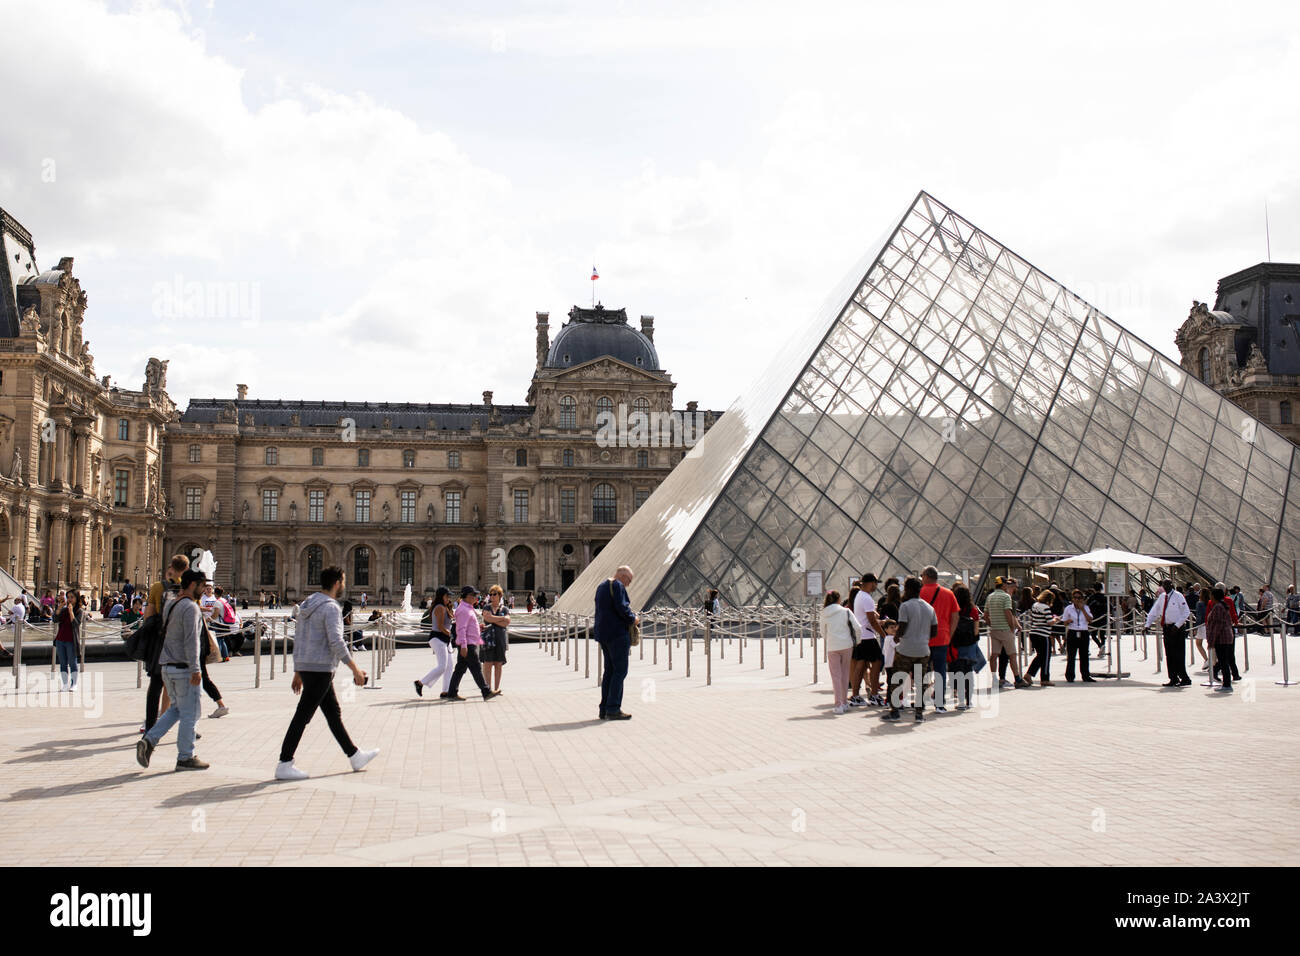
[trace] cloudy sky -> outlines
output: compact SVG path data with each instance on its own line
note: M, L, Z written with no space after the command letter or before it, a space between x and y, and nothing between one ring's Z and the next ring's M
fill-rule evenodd
M488 387L500 402L522 402L534 364L534 312L550 311L554 333L571 305L590 301L593 262L604 304L656 316L656 345L684 401L725 408L922 187L1166 352L1193 299L1212 299L1218 277L1265 259L1264 209L1268 205L1274 260L1300 261L1300 4L1090 3L1067 15L1044 3L533 3L97 2L93 0L0 0L0 78L7 103L0 129L0 204L33 232L43 269L71 254L90 302L86 330L100 371L138 388L148 355L171 358L167 385L176 399L233 395L235 382L249 383L252 398L475 402ZM195 289L232 295L202 303L203 319L183 318Z

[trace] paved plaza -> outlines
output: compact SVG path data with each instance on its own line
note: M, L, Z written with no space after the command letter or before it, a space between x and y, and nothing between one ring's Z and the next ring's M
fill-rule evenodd
M101 697L52 707L46 668L32 668L22 700L9 690L0 707L4 865L493 865L743 864L1292 865L1300 861L1300 769L1295 758L1300 686L1279 687L1266 635L1251 637L1251 669L1230 696L1200 686L1164 691L1154 663L1124 647L1132 678L1122 683L1064 684L1062 658L1053 659L1056 687L1005 692L971 712L931 715L923 725L882 723L876 708L833 717L828 675L811 684L811 647L793 650L789 678L770 641L763 671L753 641L740 665L734 644L714 666L709 688L698 643L688 679L680 648L669 672L662 643L657 666L634 652L625 704L633 721L598 722L594 659L590 679L529 643L513 646L500 699L483 703L466 680L464 704L415 698L411 682L434 663L424 647L399 650L378 688L345 692L344 717L357 744L383 750L364 773L352 774L319 715L308 729L296 761L313 778L289 784L270 779L295 701L284 673L254 689L252 658L244 657L212 669L232 714L214 721L206 698L197 753L213 765L204 773L173 773L175 731L159 747L147 772L134 762L145 692L136 688L134 663L92 664L90 681L102 680Z

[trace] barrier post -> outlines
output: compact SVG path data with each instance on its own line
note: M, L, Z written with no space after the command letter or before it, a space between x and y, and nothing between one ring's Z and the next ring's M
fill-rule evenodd
M706 670L706 686L711 686L712 642L712 633L711 620L706 618L705 626Z
M673 671L673 644L671 628L671 622L670 620L665 628L665 634L667 653L667 666L669 671Z
M1274 683L1280 686L1290 686L1295 683L1289 680L1289 660L1287 642L1287 629L1284 621L1281 631L1282 659L1283 676L1281 680Z
M286 618L282 624L283 633L282 638L282 649L281 674L287 673L288 644L289 630L289 619Z
M262 633L260 618L260 614L254 614L254 649L255 671L255 688L260 687L261 677Z
M584 678L590 678L590 629L586 629L584 633Z
M692 643L692 633L688 632L686 638L686 676L688 679L691 675ZM685 625L679 620L678 624L679 632L679 636L681 630Z
M1244 669L1248 672L1250 668L1249 655L1249 644L1243 631L1242 639L1244 658Z
M137 674L136 679L137 681L136 686L139 690L142 686L143 662L137 660Z
M275 679L276 629L275 626L276 621L272 618L269 623L270 641L269 676L271 680Z

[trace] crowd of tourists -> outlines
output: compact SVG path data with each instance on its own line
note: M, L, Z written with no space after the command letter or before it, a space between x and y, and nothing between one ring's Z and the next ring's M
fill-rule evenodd
M909 691L915 721L924 721L927 680L937 713L945 713L950 695L957 711L971 708L974 676L990 663L980 645L981 625L987 634L989 650L997 665L996 689L1055 686L1051 676L1053 655L1065 655L1065 682L1096 683L1089 666L1094 646L1099 658L1106 658L1109 604L1100 583L1068 591L1053 583L1038 589L1020 586L1014 578L997 577L981 611L964 582L957 580L951 589L940 584L937 568L928 565L918 577L880 579L868 572L852 583L847 597L832 589L825 595L819 629L826 648L836 715L857 708L884 708L883 719L898 721ZM1153 595L1142 588L1117 601L1120 630L1132 630L1140 619L1144 630L1155 629L1163 641L1168 688L1188 686L1186 651L1189 640L1221 692L1229 693L1240 677L1234 656L1237 633L1270 624L1275 607L1270 587L1261 587L1253 615L1246 609L1241 589L1218 582L1212 587L1176 586L1167 578ZM1288 631L1300 630L1300 595L1289 585L1283 610ZM1021 672L1021 653L1033 658Z

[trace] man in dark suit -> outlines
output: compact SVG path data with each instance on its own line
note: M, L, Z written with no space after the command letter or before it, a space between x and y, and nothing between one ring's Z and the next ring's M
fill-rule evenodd
M623 685L628 671L630 652L629 626L639 620L631 608L627 588L634 578L630 567L620 566L613 577L602 582L597 587L595 597L594 637L604 653L604 670L599 717L603 720L627 720L632 716L621 711Z

